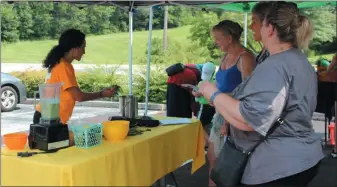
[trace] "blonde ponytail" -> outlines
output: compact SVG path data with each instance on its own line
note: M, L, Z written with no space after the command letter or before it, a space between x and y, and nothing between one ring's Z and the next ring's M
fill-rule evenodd
M307 49L309 45L313 38L313 25L310 19L309 20L306 16L300 15L299 16L299 22L300 26L297 29L296 33L297 47L300 49Z

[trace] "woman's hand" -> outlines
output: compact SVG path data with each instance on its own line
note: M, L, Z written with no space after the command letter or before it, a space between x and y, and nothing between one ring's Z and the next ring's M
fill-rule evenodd
M197 98L201 97L202 95L199 91L195 92L196 91L192 91L192 95Z
M333 58L331 62L332 64L337 65L337 55L336 53L333 57Z
M333 71L337 69L335 69L337 65L337 55L336 53L333 57L331 62L327 69L328 72L332 72Z
M209 100L212 94L218 90L215 85L215 84L212 83L208 81L203 81L200 85L198 92L202 94L207 100Z
M113 97L116 93L117 92L115 88L104 88L101 92L102 97Z

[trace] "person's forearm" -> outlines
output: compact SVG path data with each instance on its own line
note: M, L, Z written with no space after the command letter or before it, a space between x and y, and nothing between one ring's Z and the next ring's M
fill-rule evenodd
M328 74L329 73L336 70L337 65L335 64L330 64L327 69Z
M330 72L335 70L337 65L337 59L335 58L333 58L327 69L327 72Z
M88 100L93 100L97 99L102 98L101 92L96 92L90 93L82 92L81 96L79 100L79 102L90 101Z
M214 98L214 105L215 107L221 114L226 120L229 123L233 126L243 131L254 131L254 129L249 126L244 119L240 112L239 106L241 102L237 100L226 94L220 94ZM211 96L207 97L210 98L210 97Z

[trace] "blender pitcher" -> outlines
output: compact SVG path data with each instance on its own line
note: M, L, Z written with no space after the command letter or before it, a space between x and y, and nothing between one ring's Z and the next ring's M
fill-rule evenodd
M59 119L60 105L60 93L61 87L64 83L47 83L45 84L40 84L39 87L40 102L41 110L41 119L46 120L57 120Z

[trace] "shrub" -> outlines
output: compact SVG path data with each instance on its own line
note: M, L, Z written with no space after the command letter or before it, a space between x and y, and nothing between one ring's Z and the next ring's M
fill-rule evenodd
M82 91L87 92L96 92L103 89L103 88L110 87L114 85L118 85L123 87L122 84L124 84L125 79L125 75L116 74L116 71L118 67L98 66L97 67L89 69L85 72L83 72L77 73L77 80L80 87ZM112 99L116 100L116 97ZM106 98L104 99L108 99L110 98Z
M157 37L152 40L151 55L151 64L157 64L169 66L178 62L189 63L200 63L212 60L207 49L199 46L198 44L194 43L189 44L187 45L183 45L178 41L168 38L168 46L165 52L163 49L163 45L162 38ZM146 48L145 52L146 56L141 60L139 64L146 64L147 62L147 54L148 52Z
M79 86L83 92L96 92L106 87L109 87L113 85L121 85L125 79L124 80L123 75L116 75L115 73L117 68L113 68L101 66L92 68L85 72L76 72L76 76ZM27 89L27 97L30 98L34 97L34 91L38 91L38 85L44 83L46 74L46 71L42 70L40 71L32 70L28 70L24 72L12 72L11 74L22 80Z
M129 90L128 85L128 73L123 71L116 74L117 68L106 67L104 66L100 66L98 67L92 68L85 72L77 72L76 75L79 86L83 92L95 92L107 87L114 85L118 85L122 87L121 94L127 94ZM160 67L152 70L151 72L149 102L164 103L166 98L166 79L167 79L164 69ZM40 71L32 70L28 70L24 72L12 72L11 74L22 80L27 89L27 98L34 98L34 91L38 91L38 85L44 83L46 74L44 70ZM133 95L138 97L139 102L145 102L146 78L146 69L143 69L140 74L133 76ZM112 100L117 101L119 98L107 98L104 100Z
M167 76L165 73L165 67L162 65L153 65L150 72L150 87L148 97L149 95L149 100L150 102L159 103L165 103L166 101L166 95L167 83L166 85ZM143 102L145 102L146 90L146 78L147 73L145 69L141 72L141 74L135 76L134 79L136 83L134 86L135 86L135 94L138 98L138 101Z
M29 98L33 98L34 96L34 92L39 90L38 85L44 83L46 74L46 72L44 71L28 70L24 72L12 72L11 74L16 77L22 80L23 84L26 86L27 92L27 97Z

